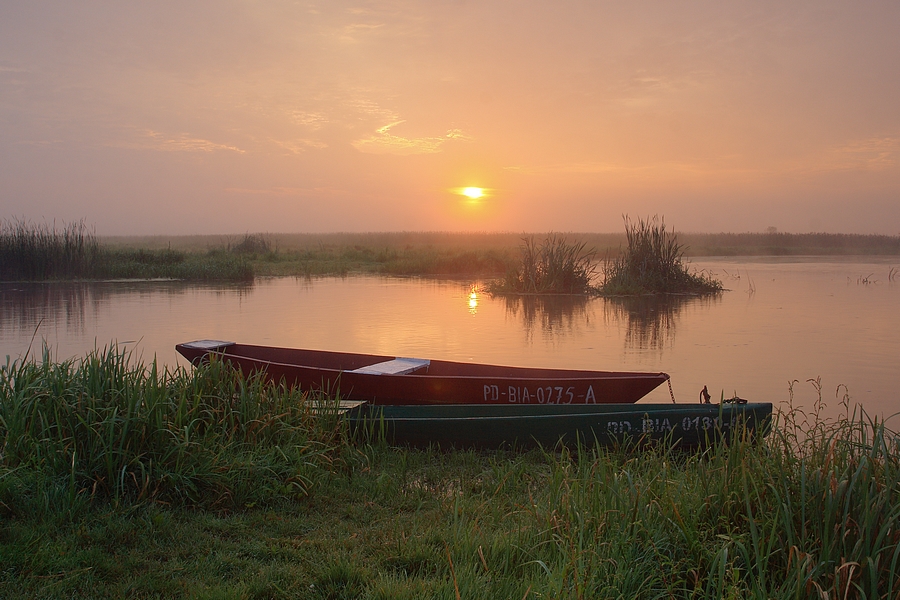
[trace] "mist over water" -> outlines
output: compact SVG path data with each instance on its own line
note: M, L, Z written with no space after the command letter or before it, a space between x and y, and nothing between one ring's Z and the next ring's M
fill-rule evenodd
M492 298L481 291L482 282L360 276L306 280L290 278L260 279L249 285L199 285L176 282L0 283L0 352L14 360L47 344L57 359L81 356L95 347L115 343L147 362L155 358L165 365L186 364L173 350L177 342L208 338L260 344L516 365L605 370L668 371L677 402L696 402L704 384L716 399L736 395L754 401L788 402L792 386L795 406L811 409L820 386L827 416L838 415L845 393L872 415L891 415L900 410L896 381L900 375L900 319L895 318L900 298L900 282L888 280L897 259L804 259L696 260L693 268L704 269L722 279L729 291L713 297L623 298L534 297ZM664 385L647 396L645 401L670 402L669 390Z

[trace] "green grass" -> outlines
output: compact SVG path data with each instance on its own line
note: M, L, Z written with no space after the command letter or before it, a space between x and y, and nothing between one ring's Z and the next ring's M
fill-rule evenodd
M155 250L137 249L112 249L102 248L94 269L91 274L93 279L109 280L114 279L149 279L160 278L190 281L253 281L255 274L252 264L242 254L214 250L203 253L189 253L168 249Z
M602 280L599 290L602 295L632 295L665 293L688 294L713 294L723 291L722 283L705 274L692 272L683 261L684 249L673 232L667 231L664 220L656 218L634 222L625 216L627 246L619 256L607 259L602 267Z
M0 484L0 506L13 513L29 514L44 507L71 507L98 499L122 503L146 501L228 507L242 506L291 493L303 494L310 477L307 468L315 471L332 430L318 430L326 420L312 417L313 402L300 393L267 386L259 379L246 380L219 362L197 370L160 370L156 364L131 363L130 356L111 347L93 352L79 361L55 362L45 348L42 360L9 361L0 371L0 454L7 470ZM42 499L18 494L27 486L47 490Z
M218 362L192 371L167 371L132 361L112 347L76 361L30 360L7 363L0 383L0 597L427 598L896 598L900 591L900 455L897 435L857 410L831 423L793 408L779 415L770 436L761 443L736 442L700 453L680 453L659 446L638 452L617 449L454 452L403 449L348 439L325 398L325 414L314 412L307 396L233 373Z

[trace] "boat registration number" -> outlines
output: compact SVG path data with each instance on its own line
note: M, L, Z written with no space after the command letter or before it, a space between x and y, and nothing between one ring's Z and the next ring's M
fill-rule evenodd
M578 393L574 386L545 386L533 388L525 386L510 386L484 385L484 402L495 403L504 400L510 403L566 404L577 403L593 404L597 402L593 388L590 384L584 393Z

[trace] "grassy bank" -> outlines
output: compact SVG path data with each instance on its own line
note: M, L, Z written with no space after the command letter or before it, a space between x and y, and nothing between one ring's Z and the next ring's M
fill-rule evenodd
M858 414L829 424L794 410L780 417L771 436L759 446L740 441L696 455L657 448L638 453L621 450L465 451L408 450L349 441L331 413L315 415L302 396L239 377L216 364L193 371L162 372L107 349L75 362L14 363L2 369L0 400L0 597L398 598L719 598L896 597L900 590L900 463L896 436Z

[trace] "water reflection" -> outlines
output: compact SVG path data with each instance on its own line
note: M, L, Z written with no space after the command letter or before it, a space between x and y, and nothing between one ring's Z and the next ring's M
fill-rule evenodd
M624 324L624 345L627 350L662 350L672 345L682 310L688 307L707 309L722 301L721 295L702 297L674 295L668 296L644 296L601 298L597 299L573 295L525 296L503 296L507 315L520 320L528 340L533 340L535 332L540 332L544 338L552 338L590 327L596 305L603 312L604 322Z
M584 296L568 295L549 295L545 296L526 295L522 296L503 296L507 315L521 320L527 339L532 341L535 332L539 330L544 337L551 338L565 335L590 324L593 314L591 307L591 299Z
M477 314L477 311L479 298L477 286L473 285L469 288L468 302L469 314Z
M147 302L152 295L182 296L190 291L201 289L242 297L250 293L254 285L245 283L231 285L213 284L208 285L171 281L108 282L0 283L0 330L20 334L33 333L39 325L62 326L71 334L84 334L88 316L96 318L107 308L115 302Z
M702 297L671 295L636 296L604 298L604 313L608 319L626 323L626 327L624 339L625 347L631 350L661 350L672 345L681 313L686 307L691 306L705 309L721 302L722 294Z
M89 292L87 287L82 285L66 285L17 284L1 286L0 291L0 328L6 331L14 331L18 333L35 330L42 321L64 324L69 331L83 330L85 321L85 307L88 303Z

